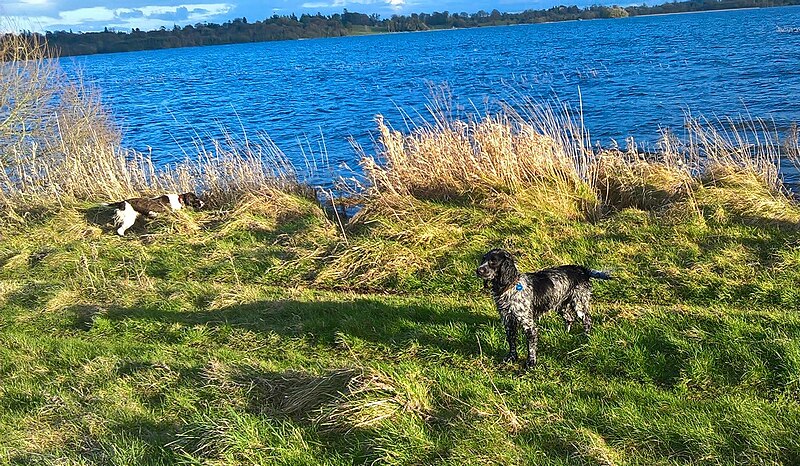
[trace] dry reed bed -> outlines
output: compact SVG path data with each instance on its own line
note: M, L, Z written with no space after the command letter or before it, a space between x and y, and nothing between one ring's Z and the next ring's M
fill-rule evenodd
M595 216L605 211L633 207L648 210L661 208L677 203L686 204L689 211L695 211L707 196L720 201L720 188L741 188L726 200L735 211L757 210L760 204L773 213L783 209L784 217L797 221L800 217L790 201L780 178L779 165L782 156L796 162L798 151L797 136L781 139L763 124L751 122L749 127L737 128L733 121L712 122L686 117L686 138L680 139L665 131L654 152L642 153L631 140L628 150L591 148L587 132L566 108L559 111L547 105L527 110L525 118L512 111L466 121L435 118L434 123L416 128L409 135L393 130L380 116L376 119L380 135L378 154L374 157L365 156L362 163L369 181L365 201L367 205L397 205L397 199L405 196L434 201L478 201L491 204L499 199L526 197L530 206L538 206L571 216Z

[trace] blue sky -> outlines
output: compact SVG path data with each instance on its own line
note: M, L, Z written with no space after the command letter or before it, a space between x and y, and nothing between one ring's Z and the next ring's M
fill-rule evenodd
M0 5L0 30L32 30L36 31L55 30L91 31L101 30L106 27L127 31L135 27L145 30L204 22L220 23L238 17L245 17L252 22L275 14L282 15L320 12L324 14L339 13L344 9L389 17L393 14L441 11L472 13L482 9L489 11L496 9L509 12L545 8L558 4L581 4L587 1L529 0L489 0L473 1L451 0L218 0L1 0Z

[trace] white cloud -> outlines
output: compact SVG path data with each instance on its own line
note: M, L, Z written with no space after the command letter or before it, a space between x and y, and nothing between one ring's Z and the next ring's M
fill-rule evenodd
M334 0L331 2L308 2L301 5L302 8L345 8L349 5L385 5L395 10L399 9L407 5L406 0Z
M389 5L388 6L394 10L399 10L403 8L406 4L405 0L388 0L385 2Z
M83 8L67 11L62 11L57 19L61 24L79 24L92 21L111 21L115 19L114 11L104 7L93 7L91 8Z
M167 6L151 5L133 8L112 8L101 6L68 10L58 12L56 16L43 15L29 16L7 16L0 30L29 30L40 31L60 29L71 29L85 31L101 30L105 27L123 30L128 30L135 27L144 30L156 29L162 26L170 28L175 23L190 24L207 21L215 17L229 13L235 5L224 3L198 3ZM27 2L38 2L47 0L19 0Z
M9 2L4 2L0 6L0 10L8 12L14 12L27 10L34 9L40 9L46 7L52 6L52 2L49 0L13 0Z

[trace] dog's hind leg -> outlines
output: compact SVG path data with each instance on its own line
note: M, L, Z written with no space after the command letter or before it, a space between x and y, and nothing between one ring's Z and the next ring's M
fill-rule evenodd
M572 325L575 321L577 317L576 314L574 303L570 302L561 306L558 311L565 323L566 331L569 333L571 330Z
M590 332L592 328L592 320L587 310L585 313L584 311L582 318L582 322L584 333L588 335Z
M590 295L588 293L580 293L576 296L574 301L575 313L582 323L584 333L588 335L590 333L592 326L592 321L589 312Z

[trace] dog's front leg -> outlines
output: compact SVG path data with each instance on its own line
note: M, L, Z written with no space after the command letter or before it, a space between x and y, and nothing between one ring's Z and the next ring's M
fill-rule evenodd
M527 339L528 353L526 364L526 369L532 368L536 365L537 359L538 331L538 326L536 322L533 322L531 327L525 329Z
M515 318L509 315L505 322L505 327L507 340L509 347L509 352L503 360L505 362L514 362L518 360L517 345L517 331L518 325Z

